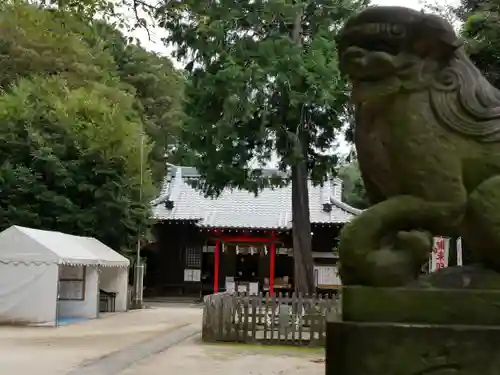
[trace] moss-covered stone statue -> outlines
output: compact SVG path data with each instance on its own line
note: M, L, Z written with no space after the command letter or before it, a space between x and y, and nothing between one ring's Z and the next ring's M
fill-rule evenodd
M326 375L421 375L425 374L494 375L500 373L500 314L500 146L500 92L489 84L467 57L452 27L440 17L400 7L373 7L365 10L347 22L338 42L341 68L350 78L356 113L355 141L361 170L368 194L374 205L345 227L340 237L341 278L345 286L342 291L342 319L327 323ZM480 264L475 270L459 267L437 272L415 282L422 264L428 259L434 235L461 236ZM442 283L452 271L457 271L459 283Z
M500 92L489 83L469 59L450 24L438 16L400 7L372 7L362 12L347 22L338 40L341 70L348 75L352 83L352 96L356 109L355 142L361 171L368 195L374 205L345 227L340 239L341 276L344 284L380 286L402 286L416 278L431 249L432 235L461 236L479 261L489 268L500 270Z

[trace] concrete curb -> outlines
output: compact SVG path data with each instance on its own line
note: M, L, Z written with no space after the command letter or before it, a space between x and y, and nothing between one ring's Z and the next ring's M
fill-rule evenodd
M121 350L112 353L106 356L83 364L67 373L67 375L116 375L123 371L134 364L145 359L150 356L157 354L194 336L202 332L198 326L188 325L163 334L155 338L140 342Z

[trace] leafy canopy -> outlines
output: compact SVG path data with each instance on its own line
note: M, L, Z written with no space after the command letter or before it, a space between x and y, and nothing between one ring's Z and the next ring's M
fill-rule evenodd
M491 83L500 89L500 0L461 0L458 6L445 5L435 2L426 4L429 11L439 14L449 20L456 26L465 42L466 50L474 63Z
M183 119L184 78L173 66L169 59L149 52L137 45L130 42L122 33L112 26L102 21L83 21L79 13L56 10L49 11L21 2L6 2L0 6L0 28L3 32L0 47L0 87L6 89L22 77L59 75L65 78L72 86L79 87L90 82L98 82L130 92L136 98L132 105L140 116L145 131L155 143L149 156L155 184L159 184L165 173L165 154L170 145L177 143L177 138Z
M472 60L490 82L500 89L500 0L489 0L487 1L468 1L463 3L460 14L462 14L465 22L463 26L462 34L467 43L467 50Z
M157 102L150 105L157 111L165 111L163 126L157 133L170 131L172 114L182 105L182 81L168 63L157 64L158 57L128 43L118 31L115 36L122 39L123 44L110 44L96 24L83 21L78 15L54 10L49 11L21 2L5 2L1 4L0 25L3 33L0 45L0 79L2 91L0 99L0 230L14 224L64 231L77 234L95 236L114 248L130 247L145 230L148 224L148 207L144 204L152 194L149 168L157 160L163 164L163 160L150 157L150 151L163 146L150 144L146 136L144 158L150 162L140 167L140 146L143 129L153 136L150 123L157 120L141 103ZM140 190L141 168L144 176L142 195ZM153 87L145 92L146 81ZM154 74L161 79L155 81Z
M340 167L338 173L338 177L343 181L342 201L350 205L359 209L365 209L371 206L370 205L362 179L357 160L345 164Z
M72 83L79 84L89 81L109 82L113 81L114 63L112 56L102 49L102 42L90 47L83 39L81 35L88 27L77 18L69 14L49 11L45 11L39 8L21 3L10 4L6 2L0 5L0 27L2 31L0 47L0 88L6 89L18 79L23 77L40 75L49 76L59 74Z
M0 97L0 187L0 228L5 228L13 224L54 230L96 237L116 249L131 246L138 236L138 231L147 225L148 207L140 197L140 148L141 128L140 119L132 109L134 97L100 84L93 84L86 87L71 88L62 77L23 79L8 93ZM151 183L146 170L143 186L146 199L151 191Z
M134 107L141 116L145 131L154 142L150 158L154 182L158 185L163 179L165 172L165 155L171 146L178 143L178 135L181 129L183 122L184 89L185 79L181 72L177 71L169 59L147 51L138 45L128 42L126 37L118 30L103 22L94 22L92 38L88 38L88 43L92 46L104 43L104 49L111 54L115 62L117 74L123 87L135 95Z
M307 170L315 183L322 183L337 164L337 157L333 152L336 136L343 124L348 94L346 83L339 74L336 46L334 40L336 33L346 18L363 5L363 1L328 0L299 2L287 0L223 0L216 2L204 2L188 0L181 2L166 2L158 12L161 25L169 31L167 41L177 47L177 57L188 61L186 68L192 74L187 90L186 121L182 139L184 145L196 154L195 162L205 179L201 187L207 194L216 195L226 186L237 186L256 192L267 184L275 185L284 182L279 178L265 180L252 163L262 166L276 155L281 171L296 164L303 156L297 152L297 135L303 125L301 141L304 145ZM297 20L300 27L300 43L292 38L292 31Z

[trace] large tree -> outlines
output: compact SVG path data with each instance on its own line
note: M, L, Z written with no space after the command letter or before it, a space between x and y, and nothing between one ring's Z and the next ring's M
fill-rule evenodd
M22 79L4 95L0 96L0 183L0 230L13 224L61 231L81 235L94 236L116 249L130 248L148 223L149 210L146 201L152 189L147 169L141 165L140 148L142 134L140 118L132 108L134 97L101 84L90 84L86 87L73 88L61 77Z
M343 164L338 171L338 177L343 181L342 199L344 202L359 209L366 209L371 205L368 199L357 161L356 160Z
M15 224L95 236L116 249L131 247L146 230L148 222L148 207L144 204L151 195L151 182L148 163L141 166L141 142L145 145L144 159L148 160L150 148L148 137L142 135L149 118L142 106L135 86L122 80L121 71L104 38L97 38L94 25L71 13L50 11L18 1L1 3L0 8L0 28L3 32L0 47L0 193L0 229ZM182 89L172 88L173 98ZM149 72L155 68L145 67Z
M346 83L339 74L334 36L348 16L364 5L365 1L349 0L310 0L304 1L278 0L224 0L216 2L204 2L188 0L181 2L165 2L157 12L160 23L168 32L167 41L175 46L177 57L187 61L186 70L191 73L191 83L187 89L186 122L182 140L196 155L196 165L204 179L199 186L207 195L217 195L226 187L239 187L256 193L265 186L292 182L293 233L295 266L295 284L298 291L311 293L314 289L308 194L308 177L316 184L322 184L335 170L337 159L334 151L336 136L344 121L348 92ZM262 178L259 168L275 157L281 171L289 172L289 178L274 177L269 179Z
M452 22L464 40L466 50L474 63L491 83L500 88L500 0L461 0L458 6L454 6L440 3L435 0L426 2L426 6L427 10L438 14Z
M153 174L153 180L158 187L165 173L165 154L169 146L178 142L176 137L182 124L184 88L185 77L175 69L169 59L147 51L125 36L113 26L102 21L81 19L79 12L66 12L53 9L49 11L23 2L5 2L0 7L0 28L2 32L2 42L0 46L0 88L6 88L19 78L36 75L50 76L58 74L65 77L72 85L78 86L90 81L97 81L129 92L135 96L134 107L140 115L145 131L153 141L153 148L149 156Z
M462 29L462 35L466 42L467 51L470 55L471 59L493 85L500 88L500 0L484 0L482 1L464 1L458 11L464 22Z
M0 5L0 28L1 32L0 55L0 89L6 89L20 78L39 75L44 76L60 75L73 84L77 85L90 81L113 84L119 80L114 73L116 69L112 56L104 50L102 41L90 47L82 37L81 30L87 27L77 18L70 14L45 11L39 8L20 2L13 3L5 2Z
M154 142L150 157L155 185L159 185L163 179L165 171L166 152L173 146L179 143L178 136L183 123L184 87L186 79L181 72L175 69L171 61L167 58L148 51L135 43L131 43L123 34L111 25L101 21L92 22L93 35L86 41L92 46L104 43L104 49L112 55L116 66L117 73L121 83L129 86L129 90L136 96L135 107L142 115L142 119L146 132Z

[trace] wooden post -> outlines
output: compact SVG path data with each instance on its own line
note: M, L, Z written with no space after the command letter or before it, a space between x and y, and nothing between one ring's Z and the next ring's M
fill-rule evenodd
M270 245L270 252L269 254L270 258L270 262L269 269L270 267L269 284L269 292L272 297L274 294L274 289L275 269L276 245L276 244L274 240L275 235L274 232L272 234L273 240Z
M214 253L214 277L213 294L218 293L219 289L219 278L220 258L220 241L218 238L216 241Z

